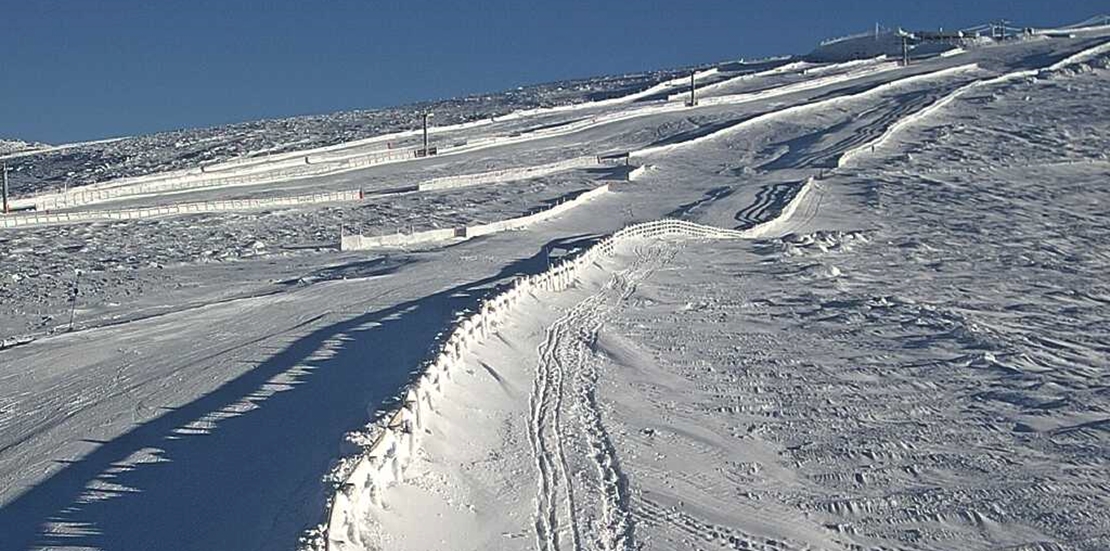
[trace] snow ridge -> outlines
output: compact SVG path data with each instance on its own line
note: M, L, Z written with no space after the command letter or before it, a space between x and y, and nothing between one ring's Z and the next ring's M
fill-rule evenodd
M843 167L854 158L863 153L881 146L901 130L923 120L947 106L966 93L976 89L1014 80L1044 76L1100 55L1110 52L1110 42L1105 42L1099 45L1080 51L1046 67L1012 72L986 79L977 80L956 89L921 110L901 119L889 127L885 132L875 139L864 143L843 153L838 160L837 167Z
M677 143L650 147L631 152L631 157L644 156L684 148L706 142L773 119L865 97L887 91L900 86L975 70L980 67L973 63L901 78L878 85L858 93L841 95L830 98L802 104L756 116L694 139ZM830 78L842 79L843 75L838 75Z
M475 345L485 340L512 315L514 307L525 296L538 291L558 292L570 288L583 272L600 258L612 256L618 246L635 240L654 239L739 239L759 237L782 226L807 199L808 193L815 184L812 179L806 182L777 218L745 230L732 230L672 219L657 220L629 226L600 241L582 253L541 273L516 280L507 290L483 302L476 313L464 318L451 332L433 361L424 368L421 375L403 391L403 405L387 416L383 426L370 425L365 433L351 435L351 441L367 443L362 454L341 462L332 478L338 482L320 538L310 538L309 548L330 551L352 551L366 546L358 525L371 509L383 506L383 491L390 485L404 480L404 471L414 453L427 415L434 412L434 405L446 392L453 371L460 368L463 356ZM605 489L598 522L604 527L604 549L627 549L628 515L619 487L620 474L613 457L606 459L604 428L587 417L591 445L602 452L596 466ZM541 498L553 495L557 475L569 494L566 470L556 473L547 441L539 442L547 435L537 425L555 419L537 409L532 416L534 449L543 451L541 472L547 472L540 485ZM558 525L558 515L550 498L541 504L536 527L539 549L557 549L559 540L552 533ZM624 287L626 296L631 284L647 275L623 275L625 283L613 282L611 287ZM556 369L540 385L564 384L560 370ZM592 397L587 393L577 395L589 407ZM549 367L562 361L561 357L545 364ZM547 401L542 392L535 403Z

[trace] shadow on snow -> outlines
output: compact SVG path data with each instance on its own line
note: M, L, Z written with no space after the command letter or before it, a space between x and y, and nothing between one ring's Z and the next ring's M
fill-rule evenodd
M316 329L207 395L141 424L66 466L0 509L0 532L4 551L58 546L121 549L195 550L292 548L303 530L321 520L328 487L321 481L341 451L345 433L362 426L395 397L458 313L477 307L479 300L518 275L545 270L551 250L579 247L580 237L553 241L533 256L516 260L493 276ZM288 389L255 399L271 379L300 366L302 371ZM259 406L218 420L207 430L182 429L249 400ZM157 460L137 463L127 460L145 452ZM301 324L307 326L327 317L326 313ZM48 530L50 524L64 526L64 531ZM328 357L313 358L322 351L332 354Z

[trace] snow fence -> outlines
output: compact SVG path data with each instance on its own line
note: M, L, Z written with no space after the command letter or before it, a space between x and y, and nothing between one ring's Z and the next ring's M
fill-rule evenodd
M438 403L443 398L455 372L462 368L464 356L504 325L521 299L539 291L558 292L569 288L593 263L612 255L619 244L633 239L652 239L676 236L687 238L728 239L759 237L790 217L813 185L812 178L805 183L778 218L745 230L736 230L712 227L681 220L665 219L629 226L601 240L582 253L558 263L541 273L516 279L506 290L481 302L476 311L458 322L419 376L402 390L401 407L386 416L386 422L376 437L360 456L344 464L336 479L341 481L332 499L324 529L325 551L354 551L368 548L358 529L367 511L384 506L384 490L392 484L403 481L405 468L416 452L418 441Z
M62 212L34 212L27 214L0 216L0 228L14 228L44 225L116 220L128 220L223 211L234 211L275 207L291 207L321 203L356 201L362 199L362 193L358 190L283 197L227 200L183 203L161 206L111 210Z
M223 176L199 170L113 181L108 185L87 186L62 193L45 194L13 200L12 205L16 207L34 206L36 210L55 210L110 201L123 198L210 188L234 187L326 175L358 169L380 164L416 158L419 154L413 149L400 149L359 155L337 160L323 160L305 156L295 160L257 166L242 171L236 170L236 174Z
M551 163L520 168L512 168L475 174L466 174L432 179L418 184L418 191L426 191L439 190L540 177L573 169L594 167L602 165L598 156L583 156Z
M444 241L459 238L466 238L519 229L558 215L587 202L600 195L607 193L610 189L610 184L604 184L599 187L581 194L574 198L544 210L524 216L490 223L409 233L397 233L383 236L345 235L341 237L340 249L345 251L403 247Z

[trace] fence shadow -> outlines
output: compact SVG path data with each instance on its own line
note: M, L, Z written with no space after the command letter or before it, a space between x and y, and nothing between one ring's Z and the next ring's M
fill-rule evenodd
M517 275L538 273L547 267L547 251L561 246L562 240L555 240L530 257L518 259L492 276L316 329L210 393L132 429L73 462L0 509L0 549L15 550L56 547L123 549L157 549L163 551L291 548L302 531L322 519L327 487L321 480L340 451L345 432L362 426L371 414L392 400L460 311L475 308L481 299ZM300 367L302 372L288 389L254 401L258 407L220 420L204 430L182 430L259 394L272 378ZM47 529L50 524L65 526L63 531ZM316 359L322 349L331 356ZM322 316L304 324L318 323Z

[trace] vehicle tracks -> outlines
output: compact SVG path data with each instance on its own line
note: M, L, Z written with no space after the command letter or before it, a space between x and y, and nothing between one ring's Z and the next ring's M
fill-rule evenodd
M630 266L614 274L599 291L577 304L547 329L544 340L538 348L539 359L530 399L529 438L538 473L536 508L534 523L538 549L545 551L572 549L633 550L632 520L627 485L615 448L604 425L596 391L600 376L594 345L604 321L635 292L636 286L677 253L676 243L660 240L639 242L633 246L635 257Z

